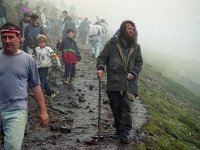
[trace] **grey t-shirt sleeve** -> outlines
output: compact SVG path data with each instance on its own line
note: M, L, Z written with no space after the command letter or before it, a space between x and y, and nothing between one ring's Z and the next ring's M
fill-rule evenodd
M30 88L32 88L38 85L40 85L40 80L38 70L36 66L36 64L34 60L32 59L30 59L29 66L29 74L28 83Z

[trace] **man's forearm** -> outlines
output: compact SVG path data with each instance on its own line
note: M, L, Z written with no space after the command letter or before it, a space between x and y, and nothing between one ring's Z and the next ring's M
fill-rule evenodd
M41 112L46 112L46 107L43 93L40 86L38 85L34 87L33 90L34 97L38 105L40 113Z

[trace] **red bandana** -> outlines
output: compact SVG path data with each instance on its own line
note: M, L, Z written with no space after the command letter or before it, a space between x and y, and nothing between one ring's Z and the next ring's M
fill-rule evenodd
M2 29L0 32L0 34L7 33L13 33L17 34L17 37L19 35L20 31L15 29Z

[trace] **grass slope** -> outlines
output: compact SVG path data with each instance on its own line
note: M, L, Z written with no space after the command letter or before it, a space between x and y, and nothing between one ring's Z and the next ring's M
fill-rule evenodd
M139 83L140 93L149 113L149 118L147 124L143 126L142 131L147 136L144 140L145 147L152 149L158 149L167 150L171 149L178 150L183 150L200 149L200 103L200 99L184 87L174 81L170 80L165 77L163 77L161 73L155 71L152 66L145 64L142 72L140 75L140 79Z

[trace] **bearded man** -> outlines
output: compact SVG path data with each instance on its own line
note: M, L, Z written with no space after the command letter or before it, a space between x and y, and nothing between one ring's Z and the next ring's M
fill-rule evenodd
M130 144L130 132L132 128L132 114L131 109L132 102L138 94L138 90L137 79L140 72L142 68L143 62L140 46L137 42L137 32L135 24L131 20L126 20L122 22L119 31L119 35L113 37L106 43L104 48L100 55L98 56L97 61L97 77L102 78L105 72L105 68L106 66L107 78L107 92L110 106L112 110L114 118L114 122L113 125L116 131L113 137L119 139L121 143L126 144Z

